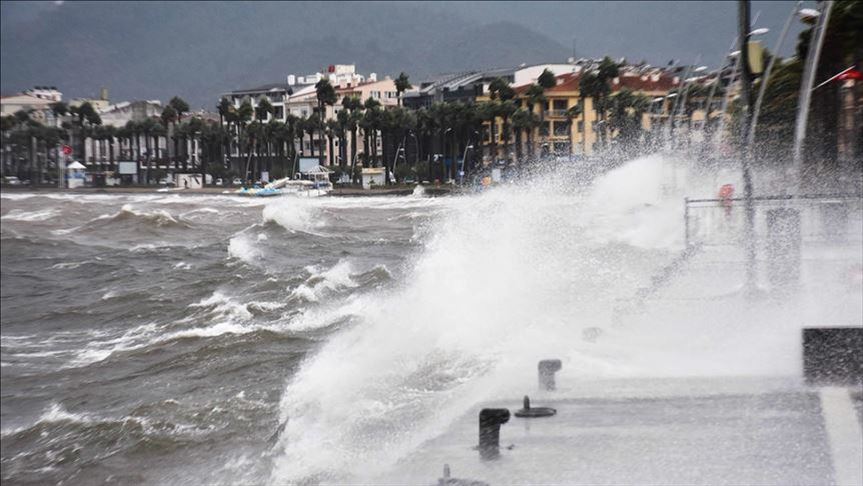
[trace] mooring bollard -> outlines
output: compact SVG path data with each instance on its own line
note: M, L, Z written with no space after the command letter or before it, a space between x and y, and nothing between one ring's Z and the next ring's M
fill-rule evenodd
M479 449L481 459L485 460L496 459L499 455L499 433L501 425L508 422L510 417L510 413L508 409L482 409L479 414Z
M443 477L438 479L438 486L489 486L488 483L482 481L467 479L463 479L451 477L451 473L449 465L445 463L443 471Z
M514 415L521 418L527 418L548 417L556 414L556 409L548 407L531 407L529 396L525 395L523 402L523 408L515 412Z
M538 363L539 384L540 390L556 390L555 377L555 373L562 368L561 361L558 359L551 359L547 360L543 360Z

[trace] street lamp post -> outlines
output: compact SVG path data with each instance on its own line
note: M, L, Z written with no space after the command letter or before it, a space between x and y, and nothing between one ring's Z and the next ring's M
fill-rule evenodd
M453 131L452 127L448 127L444 132L443 137L443 151L442 149L443 155L443 162L445 170L447 169L446 167L447 149L446 151L447 139L447 134L451 131ZM453 167L453 172L455 172L455 160L452 161ZM451 178L450 176L455 174L446 174L447 178ZM453 147L453 154L456 152ZM453 159L455 158L454 154Z
M463 185L464 169L464 167L466 163L466 158L468 150L472 150L473 149L473 145L466 145L462 160L461 168L458 173L459 181L459 185Z
M748 137L747 144L751 147L754 142L756 129L761 107L763 101L770 75L777 59L793 19L793 18L801 13L800 6L802 1L798 0L794 5L791 13L785 23L778 39L771 58L761 80L761 84L753 112Z
M822 4L810 42L803 74L795 130L795 135L793 151L793 168L795 175L797 192L800 192L802 169L803 143L805 139L811 95L818 62L825 35L830 14L833 4L833 0L825 0Z

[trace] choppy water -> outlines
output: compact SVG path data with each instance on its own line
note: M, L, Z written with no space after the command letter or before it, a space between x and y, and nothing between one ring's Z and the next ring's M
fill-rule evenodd
M444 429L478 402L507 390L512 381L527 380L513 368L546 356L559 356L591 376L628 376L669 372L656 347L644 353L623 338L598 348L582 339L585 328L608 326L615 303L634 294L657 269L674 258L682 246L681 189L669 191L664 184L665 162L655 157L639 160L586 187L565 178L492 190L480 195L442 198L408 197L249 200L226 196L33 194L5 192L0 200L2 227L2 368L2 480L11 484L282 484L298 482L351 482L380 473ZM766 359L765 368L754 367L754 372L792 366L787 361ZM709 351L694 349L691 353L710 369ZM658 334L642 331L641 344L654 345Z

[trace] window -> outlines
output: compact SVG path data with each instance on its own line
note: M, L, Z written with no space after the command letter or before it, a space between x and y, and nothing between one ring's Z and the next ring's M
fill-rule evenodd
M545 136L549 135L549 123L550 122L546 121L540 125L540 135Z
M281 106L275 106L274 108L273 117L277 119L281 119L284 118L284 108Z
M555 142L553 145L553 149L555 154L559 155L563 155L569 153L569 144L566 142Z
M583 133L584 129L584 122L582 121L578 121L577 124L577 132L579 133Z
M566 110L567 108L567 100L561 100L557 99L559 100L553 100L553 110Z
M559 122L555 121L557 122L553 122L553 132L555 136L564 136L568 135L568 122Z

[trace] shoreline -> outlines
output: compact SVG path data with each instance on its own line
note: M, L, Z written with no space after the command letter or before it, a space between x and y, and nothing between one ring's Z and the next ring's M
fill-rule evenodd
M87 187L70 189L66 188L62 189L49 186L16 186L2 185L0 189L0 193L10 192L19 193L31 192L38 193L98 194L162 194L211 195L216 194L229 196L237 187L206 187L199 189L181 189L162 191L158 188L146 186L100 187ZM397 187L384 189L336 188L327 193L325 197L362 197L385 196L409 196L413 194L415 186ZM464 192L458 188L444 187L424 187L424 195L433 197L460 193Z

